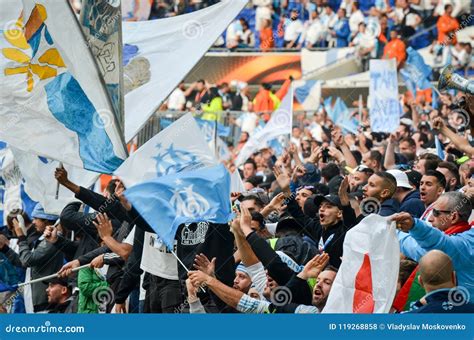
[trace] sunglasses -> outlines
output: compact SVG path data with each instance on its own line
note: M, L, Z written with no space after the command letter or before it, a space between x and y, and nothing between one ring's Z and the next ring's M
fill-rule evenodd
M432 212L434 217L439 217L442 213L447 214L453 213L451 212L453 211L442 210L434 209L433 207Z

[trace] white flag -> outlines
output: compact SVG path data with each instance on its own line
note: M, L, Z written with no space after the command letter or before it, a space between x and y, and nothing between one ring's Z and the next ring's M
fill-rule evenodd
M135 136L153 113L197 63L209 48L248 2L247 0L224 0L216 4L195 12L168 18L155 20L123 23L123 39L124 47L123 51L124 73L125 112L125 138L127 142Z
M108 95L94 61L75 16L66 1L44 0L32 0L16 1L0 0L0 25L3 29L0 39L0 82L2 86L0 93L0 139L17 148L82 168L105 173L110 173L118 167L127 155L119 129L115 123L113 112Z
M326 304L323 313L388 313L391 307L395 296L398 279L400 256L399 244L395 229L395 223L389 221L389 217L383 217L376 214L372 214L364 218L361 222L346 233L343 248L343 260L334 281Z
M51 160L29 153L11 147L14 158L19 167L24 180L24 188L26 193L34 200L40 203L46 213L59 215L64 207L69 203L74 201L78 201L70 190L60 185L58 195L58 199L55 198L57 186L57 182L54 176L55 169L59 167L59 162ZM68 173L68 177L70 181L82 187L89 188L98 178L99 174L79 168L68 165L63 165Z
M169 175L178 172L196 169L202 167L212 166L218 164L205 139L203 134L192 115L188 113L155 136L142 146L125 161L114 173L116 176L120 177L126 187L130 187L136 184L165 175Z
M280 105L272 114L270 119L263 129L252 135L241 150L236 160L236 165L238 166L242 164L255 152L267 146L267 143L277 137L283 135L291 135L292 130L293 96L293 90L291 86L289 90Z
M246 191L242 180L240 174L238 170L237 169L232 173L231 174L231 193L241 193Z

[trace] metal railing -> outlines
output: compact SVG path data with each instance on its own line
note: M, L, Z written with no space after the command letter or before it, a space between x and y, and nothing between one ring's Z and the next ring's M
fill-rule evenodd
M175 121L191 111L157 111L149 120L139 133L137 136L137 146L139 147L145 143L163 129L163 123L167 119L167 123ZM249 112L244 111L235 111L229 110L220 112L221 120L218 122L226 126L230 127L229 137L223 139L228 142L233 142L239 138L241 130L240 127L235 124L235 120L241 115ZM295 110L293 113L294 122L297 116L303 113L307 116L312 116L318 110ZM196 118L200 118L203 112L199 111L194 111L193 114Z

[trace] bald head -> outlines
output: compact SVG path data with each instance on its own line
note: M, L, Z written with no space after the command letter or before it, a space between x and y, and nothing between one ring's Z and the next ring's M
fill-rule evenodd
M450 288L455 287L454 271L451 258L443 252L438 250L432 250L425 254L419 261L420 282L427 292L443 288Z

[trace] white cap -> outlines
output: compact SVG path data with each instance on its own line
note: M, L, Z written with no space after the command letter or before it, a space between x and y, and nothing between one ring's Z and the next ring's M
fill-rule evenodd
M387 172L394 176L396 180L397 184L397 187L399 187L411 189L412 187L409 182L409 181L408 177L406 173L400 170L388 170Z

